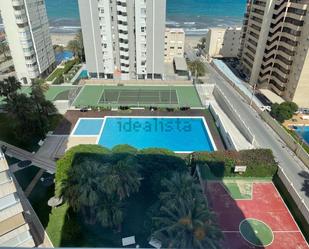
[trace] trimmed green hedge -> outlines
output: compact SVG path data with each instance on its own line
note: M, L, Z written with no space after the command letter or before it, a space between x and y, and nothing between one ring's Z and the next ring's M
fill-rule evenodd
M241 176L242 177L273 177L277 171L278 165L274 158L272 151L268 149L253 149L255 150L231 151L218 151L210 153L205 152L197 153L193 153L192 162L194 165L198 165L201 167L206 167L208 166L212 174L217 178ZM247 171L241 174L234 173L234 169L236 165L241 166L247 166Z

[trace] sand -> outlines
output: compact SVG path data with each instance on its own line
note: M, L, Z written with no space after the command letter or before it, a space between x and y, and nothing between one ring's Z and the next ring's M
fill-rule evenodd
M66 47L70 40L73 40L75 36L75 34L57 33L52 33L51 36L53 45L60 45ZM198 44L200 39L205 36L206 36L206 34L203 36L192 36L188 35L185 40L186 46L194 47Z
M194 36L186 35L185 40L185 45L190 47L192 48L196 47L199 42L201 38L206 36L206 34L204 35L198 36Z
M73 40L75 36L75 34L70 34L62 33L56 34L58 33L53 33L51 34L52 44L55 45L60 45L66 47L68 45L69 41Z

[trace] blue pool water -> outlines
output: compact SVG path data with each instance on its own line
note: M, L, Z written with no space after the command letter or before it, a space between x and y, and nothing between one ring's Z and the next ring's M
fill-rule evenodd
M86 70L82 70L79 76L78 75L78 79L87 79L88 77L88 71Z
M62 51L64 52L60 52L55 55L56 63L59 64L63 61L65 60L69 60L69 59L73 58L73 52L69 51Z
M211 139L208 133L202 118L118 118L107 117L105 121L102 133L98 139L98 144L108 148L112 148L117 145L122 144L128 144L139 149L154 147L164 148L179 152L202 151L214 151L214 147ZM102 120L94 119L81 119L74 132L73 135L98 135L103 124Z
M297 132L299 136L301 136L309 145L309 126L298 126L294 127L296 132Z
M104 119L80 119L78 123L77 124L76 128L73 132L73 135L80 135L84 136L88 135L90 136L99 135L103 124Z

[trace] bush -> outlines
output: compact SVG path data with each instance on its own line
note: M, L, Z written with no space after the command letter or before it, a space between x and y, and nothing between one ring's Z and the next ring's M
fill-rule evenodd
M211 172L214 176L219 178L226 177L240 176L245 177L272 177L276 174L278 165L274 158L271 150L267 149L253 149L255 150L231 151L218 151L210 153L206 152L196 153L193 154L193 165L208 166ZM236 165L243 166L247 166L247 170L242 174L234 173L234 169Z

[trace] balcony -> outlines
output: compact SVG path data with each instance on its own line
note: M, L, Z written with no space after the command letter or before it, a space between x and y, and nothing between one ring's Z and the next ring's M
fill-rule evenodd
M12 4L15 8L16 7L24 5L24 4L23 0L12 0Z
M28 23L28 21L27 16L23 15L19 16L15 16L16 18L16 23L19 24L24 24Z

